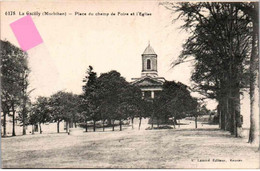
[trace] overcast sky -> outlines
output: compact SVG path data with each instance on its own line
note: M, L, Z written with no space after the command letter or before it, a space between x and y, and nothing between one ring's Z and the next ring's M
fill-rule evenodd
M75 1L68 3L44 1L44 3L20 2L1 2L1 39L5 39L18 46L19 45L9 25L11 23L22 17L17 14L20 12L65 12L74 14L70 16L38 16L32 15L32 18L44 42L44 43L28 51L29 57L29 64L31 69L30 86L31 89L36 88L32 94L32 98L39 96L48 96L57 91L62 90L79 94L82 92L82 80L89 65L93 66L95 71L99 74L113 70L117 70L127 81L141 76L141 55L147 46L149 41L158 56L158 75L169 80L179 81L190 86L190 77L192 69L192 64L183 64L171 70L170 63L177 58L188 35L185 31L179 29L182 23L181 20L172 23L172 19L176 17L172 12L159 5L154 1L98 1ZM88 12L97 13L128 13L137 12L150 13L153 15L144 17L138 16L75 16L74 12L90 13ZM16 16L4 16L5 11L16 11ZM214 108L216 104L212 104L209 108Z

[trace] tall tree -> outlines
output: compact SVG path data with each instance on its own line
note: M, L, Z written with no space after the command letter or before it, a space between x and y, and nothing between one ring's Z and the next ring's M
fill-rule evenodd
M104 119L112 120L112 129L114 132L114 121L120 119L118 120L123 119L122 115L121 110L117 110L117 109L122 101L122 91L127 87L129 83L121 76L121 74L116 71L109 71L111 72L101 74L98 78L97 81L97 86L96 90L97 98L99 100L96 100L98 108L98 112L103 118Z
M57 133L59 133L60 132L59 127L61 121L66 121L64 122L68 123L70 123L76 127L76 123L80 120L80 117L78 109L80 105L80 101L79 96L67 92L59 91L51 96L49 100L49 108L51 116L52 121L56 122L57 124ZM68 127L68 125L67 123L67 127ZM67 132L68 132L68 130L67 128Z
M43 124L47 122L50 122L51 120L50 110L48 98L39 96L41 97L38 97L35 103L33 103L31 111L31 118L30 116L31 123L35 124L39 124L40 131L40 135L43 132L41 126L41 124Z
M89 119L93 120L93 131L97 130L96 129L96 122L98 118L98 111L97 113L99 100L97 97L98 96L97 85L97 76L96 72L93 71L93 67L91 66L90 65L87 71L87 74L83 80L83 81L85 84L83 87L83 95L81 96L83 99L81 105L81 109L83 109L82 114L84 114L84 115L86 127L87 130L87 122Z
M4 135L6 135L6 115L11 113L12 111L13 124L13 128L12 135L15 136L16 114L16 113L19 109L23 103L24 96L23 92L25 92L27 88L26 83L28 82L27 77L29 71L28 67L27 58L27 54L17 47L16 47L9 42L7 41L1 41L1 77L2 81L1 90L1 102L4 118L4 124L3 122L4 130Z
M259 120L260 116L259 109L259 2L252 2L248 3L239 3L238 5L239 9L243 11L244 13L248 18L250 25L252 25L252 29L251 36L252 36L251 43L250 66L250 93L249 91L250 97L250 126L249 139L249 143L254 143L259 144Z
M188 86L185 85L179 82L177 83L173 81L166 81L163 86L163 90L160 95L158 100L157 100L159 104L155 113L161 112L163 117L168 119L169 117L173 117L174 119L174 126L177 122L176 119L180 119L186 117L187 114L190 114L196 112L198 104L197 99L193 98L190 93Z
M59 133L60 132L59 127L60 122L66 118L65 113L66 112L65 105L68 105L66 104L66 100L63 96L63 91L62 93L61 91L54 94L50 97L49 102L51 118L53 121L57 123L57 133Z
M63 120L68 120L69 116L65 115L70 111L67 111L67 106L68 108L66 93L61 91L59 91L51 96L49 100L50 111L51 117L52 120L57 123L57 133L59 133L60 132L59 127L60 122Z
M141 90L140 88L130 84L127 84L124 88L123 86L119 93L119 97L120 101L117 110L120 122L121 124L122 120L121 122L122 119L131 118L132 124L132 130L133 128L133 123L134 117L138 116L141 112L141 108L140 104L142 101L142 95ZM120 130L122 130L121 125L120 123Z
M31 107L29 111L29 115L28 124L32 126L32 133L33 135L35 131L35 127L38 123L38 119L39 121L37 113L33 111L35 111L35 105L34 108L32 104Z
M19 118L17 118L21 121L23 129L23 135L26 135L26 127L29 123L29 112L31 104L30 97L30 93L35 89L28 91L29 81L28 82L29 71L26 67L25 69L28 70L24 72L23 71L22 76L23 74L21 84L22 89L21 96L21 107L19 114Z
M221 124L221 128L229 131L233 134L237 136L237 127L241 127L240 114L240 91L243 86L241 82L243 76L245 60L248 59L249 45L250 38L247 17L243 15L235 3L223 3L215 2L209 3L180 3L176 10L185 21L183 28L190 30L191 35L184 46L184 49L181 56L176 64L186 61L192 56L196 64L192 79L196 84L196 88L207 97L216 99L219 103L219 107L221 119L219 120L225 123Z
M117 115L117 119L119 120L120 131L122 131L122 120L126 119L127 117L127 112L128 114L131 109L131 106L130 106L125 102L121 103L120 104L117 108L116 111Z

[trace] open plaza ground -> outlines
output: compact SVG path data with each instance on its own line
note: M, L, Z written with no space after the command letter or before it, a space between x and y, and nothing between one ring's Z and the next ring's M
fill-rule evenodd
M90 132L75 136L64 133L41 134L2 138L2 167L5 168L231 168L259 168L259 152L256 147L247 143L247 130L244 130L243 138L236 138L232 136L227 132L219 130L217 125L211 125L200 123L198 125L198 129L194 129L194 122L189 120L181 120L182 125L174 129L144 130L149 126L146 119L143 121L141 130L138 130L138 120L135 120L134 130L129 126L124 126L123 132L117 127L115 132L109 130L102 132L100 128L95 132Z

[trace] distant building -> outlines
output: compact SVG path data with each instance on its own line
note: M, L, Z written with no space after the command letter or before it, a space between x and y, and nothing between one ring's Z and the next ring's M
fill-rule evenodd
M144 51L142 55L142 66L141 77L139 78L132 78L133 82L131 82L132 84L137 86L141 88L143 98L148 99L152 99L163 89L162 87L165 80L163 77L158 77L157 62L157 55L154 50L149 44Z

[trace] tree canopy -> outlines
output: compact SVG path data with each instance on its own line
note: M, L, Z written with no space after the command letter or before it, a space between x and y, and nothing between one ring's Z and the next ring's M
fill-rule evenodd
M6 134L6 115L11 115L12 111L13 121L13 136L15 136L15 129L16 111L21 111L21 116L24 128L26 123L27 123L26 119L27 117L26 113L27 103L29 99L28 96L27 89L29 84L28 81L28 75L30 71L28 65L28 60L27 62L28 55L19 48L11 44L10 42L0 40L1 46L0 52L1 54L1 61L0 65L1 71L1 104L3 111L4 119L3 123L4 129L4 137Z

